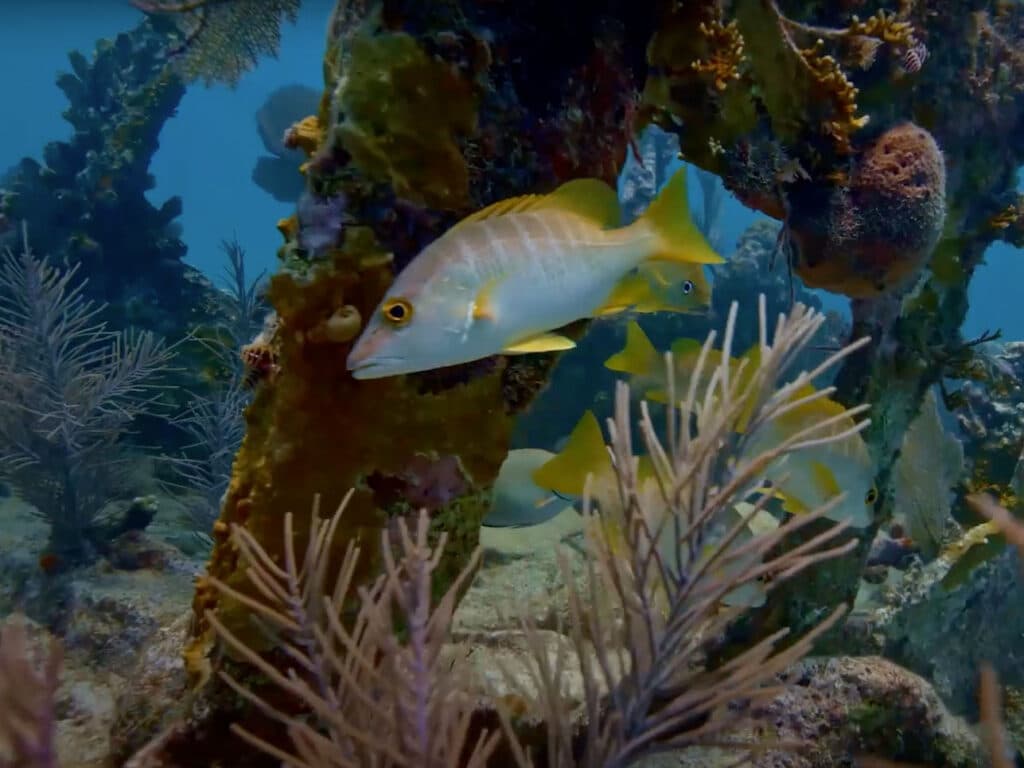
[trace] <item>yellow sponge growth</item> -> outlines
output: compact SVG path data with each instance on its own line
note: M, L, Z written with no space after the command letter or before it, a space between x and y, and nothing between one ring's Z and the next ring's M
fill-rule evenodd
M359 168L374 181L389 181L399 197L436 209L461 209L469 203L469 171L456 139L476 131L477 98L470 83L448 64L427 55L412 37L404 33L381 33L373 36L358 36L352 42L344 90L339 106L345 118L336 128L337 138Z

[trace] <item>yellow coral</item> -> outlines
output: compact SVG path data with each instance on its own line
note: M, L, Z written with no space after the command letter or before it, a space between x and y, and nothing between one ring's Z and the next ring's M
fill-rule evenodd
M702 35L707 41L711 54L710 59L696 59L691 66L697 72L711 76L716 89L723 92L730 81L739 79L740 75L739 69L744 53L743 38L739 31L735 20L725 25L719 20L714 20L710 23L700 22L699 29Z
M292 216L278 220L276 227L286 241L294 240L298 233L299 225L296 215Z
M825 42L819 38L812 47L800 50L800 54L813 74L817 87L822 97L831 103L835 117L825 121L822 126L824 132L835 140L837 151L845 153L850 151L850 137L852 133L868 123L869 116L857 116L857 88L848 80L835 58L824 52Z
M666 4L647 50L647 59L650 69L644 87L637 122L638 129L651 121L666 126L681 123L699 129L683 131L680 135L680 149L685 158L709 170L721 165L723 153L716 151L715 147L727 147L754 130L760 117L747 87L727 87L742 78L747 48L740 26L734 22L725 23L715 2L702 2Z
M322 141L323 137L323 131L318 116L311 114L289 128L285 136L284 143L288 148L300 148L308 157L314 153Z
M825 40L820 36L808 47L798 47L791 34L806 33L806 29L789 21L773 3L760 0L741 0L736 7L736 19L748 50L751 67L751 77L759 88L759 97L771 117L773 130L783 143L796 145L806 140L806 129L812 126L831 138L836 152L850 152L850 136L866 123L869 118L857 116L857 89L847 78L835 58L825 51Z
M1015 203L1010 204L1004 209L990 218L987 223L992 229L1004 230L1020 223L1024 218L1024 196Z
M883 9L863 22L854 14L846 34L862 36L879 39L897 48L911 48L917 44L912 23L900 21L896 15L887 12Z

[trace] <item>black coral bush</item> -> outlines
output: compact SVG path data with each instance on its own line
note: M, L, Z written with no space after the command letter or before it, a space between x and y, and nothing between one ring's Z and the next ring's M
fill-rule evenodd
M0 255L0 475L50 524L49 550L67 564L90 560L96 548L90 538L99 511L110 501L127 490L127 467L124 439L135 417L153 411L159 392L154 376L168 367L173 352L151 333L114 332L99 318L104 308L83 298L84 282L77 279L77 268L62 269L31 253L26 233L22 253L7 250Z

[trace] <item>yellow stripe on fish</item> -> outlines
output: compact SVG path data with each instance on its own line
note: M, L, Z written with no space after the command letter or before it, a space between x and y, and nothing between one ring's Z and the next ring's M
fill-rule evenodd
M502 354L547 352L572 348L573 342L555 331L576 321L623 311L696 311L711 292L701 265L722 262L689 217L684 167L672 178L641 218L622 228L616 191L600 180L582 179L567 182L549 195L529 195L501 201L467 216L414 258L396 278L349 354L347 365L355 378L366 379L423 371ZM682 285L684 296L673 296L672 289Z

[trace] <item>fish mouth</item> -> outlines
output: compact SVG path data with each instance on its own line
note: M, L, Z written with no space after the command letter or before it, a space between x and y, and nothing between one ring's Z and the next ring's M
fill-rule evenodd
M353 363L349 361L348 368L353 378L358 379L367 379L380 378L400 374L404 358L395 356L375 357Z

